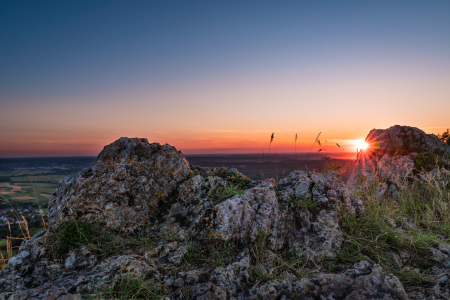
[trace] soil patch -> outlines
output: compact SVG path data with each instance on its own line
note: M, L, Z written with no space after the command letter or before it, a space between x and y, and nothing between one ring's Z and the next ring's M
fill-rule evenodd
M14 197L11 199L18 200L29 200L34 199L34 197L28 196L22 196L18 197Z

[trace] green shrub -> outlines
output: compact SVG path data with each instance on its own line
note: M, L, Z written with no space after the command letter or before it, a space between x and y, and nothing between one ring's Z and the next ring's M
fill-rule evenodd
M445 161L444 158L433 153L429 152L419 153L415 160L415 167L417 170L421 170L430 171L435 168L438 167L442 167Z
M239 174L227 169L223 168L219 174L217 175L220 177L225 180L229 182L234 186L238 188L242 188L243 187L251 182L251 179L243 175Z
M320 201L314 201L311 196L301 199L298 197L291 199L290 203L291 203L295 204L293 205L301 209L305 209L309 210L314 211L322 204Z
M65 253L72 249L76 248L80 246L87 245L93 242L94 238L94 225L89 223L74 221L63 226L59 233L60 242L59 247L59 253Z
M160 235L150 235L142 231L133 234L129 234L124 231L113 231L105 229L101 224L76 221L65 224L59 231L50 230L48 237L47 249L56 257L62 257L71 250L85 245L89 251L98 256L108 257L115 255L121 255L130 251L140 251L154 248L156 240L161 240Z
M245 190L243 190L233 187L218 187L214 196L221 200L223 200L234 196L238 194L242 194L245 193Z

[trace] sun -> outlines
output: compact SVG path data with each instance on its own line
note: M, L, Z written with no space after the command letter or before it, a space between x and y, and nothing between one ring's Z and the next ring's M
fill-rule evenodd
M368 143L364 142L366 141L362 139L361 140L357 140L356 143L357 148L361 150L366 150L368 147Z

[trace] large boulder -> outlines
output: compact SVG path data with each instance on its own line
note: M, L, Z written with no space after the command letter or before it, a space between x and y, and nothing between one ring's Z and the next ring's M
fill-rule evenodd
M427 134L418 128L406 126L395 125L387 129L373 129L368 135L365 140L368 145L367 150L362 150L358 153L356 165L347 182L348 187L353 188L368 185L376 181L394 183L413 172L419 172L424 169L430 169L441 161L444 156L450 154L450 146L439 140L438 136L431 134Z
M168 144L162 146L158 143L149 143L147 139L133 138L120 138L104 148L98 156L94 165L80 174L67 177L59 183L58 187L52 194L49 201L49 223L54 228L58 228L63 224L75 220L104 223L105 228L125 230L129 232L133 232L146 225L156 223L160 214L169 208L177 199L177 189L179 184L189 178L190 172L189 165L183 154Z

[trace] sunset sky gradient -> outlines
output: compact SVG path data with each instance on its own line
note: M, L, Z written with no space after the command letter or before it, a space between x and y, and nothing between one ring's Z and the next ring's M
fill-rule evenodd
M330 151L338 151L336 142L352 153L357 149L355 140L364 139L371 129L388 127L398 124L418 127L428 133L439 133L450 127L450 1L408 1L4 1L0 2L0 157L97 155L103 146L123 136L148 138L150 142L169 143L185 153L254 153L267 151L271 133L275 133L271 151L294 152L294 134L298 134L297 151L308 151L320 131L322 144L326 139Z

